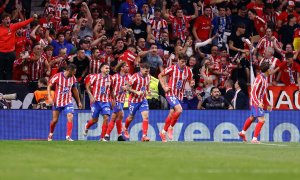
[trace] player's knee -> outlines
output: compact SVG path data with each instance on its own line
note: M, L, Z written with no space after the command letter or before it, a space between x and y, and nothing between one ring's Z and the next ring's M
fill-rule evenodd
M72 113L68 113L67 116L68 119L73 119L73 114Z

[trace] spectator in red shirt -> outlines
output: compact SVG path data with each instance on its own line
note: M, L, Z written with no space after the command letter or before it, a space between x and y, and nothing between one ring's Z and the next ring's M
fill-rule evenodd
M205 6L207 7L204 7L204 15L201 16L196 19L192 30L194 36L197 42L198 41L204 41L210 38L211 34L211 20L212 20L210 16L211 14L211 8L209 6Z
M198 16L198 8L196 3L193 3L194 7L194 11L195 11L194 15L190 16L187 16L183 15L183 9L179 8L176 11L176 16L171 15L166 13L166 1L164 0L163 5L162 15L170 22L171 22L172 33L172 37L175 38L179 38L183 40L184 41L189 33L189 31L188 29L190 25L190 21Z
M280 74L277 78L277 81L280 81L279 80L285 84L287 86L295 86L297 82L296 79L298 80L298 86L300 90L300 75L299 77L300 69L300 65L294 62L299 52L300 51L298 51L295 56L293 53L287 53L286 56L286 61L282 62L275 70L274 73L280 70Z
M253 21L255 30L256 30L260 37L263 37L265 34L266 29L267 25L266 21L262 18L257 15L255 10L254 9L250 9L248 12L248 15L249 19Z
M16 58L15 49L15 39L16 31L32 22L38 16L34 13L33 18L28 19L28 20L13 24L11 24L11 23L10 15L6 15L8 14L2 16L2 23L0 26L0 45L1 43L0 50L0 80L6 79L11 81L12 77L13 63Z
M296 18L298 22L299 20L299 14L294 10L295 4L293 1L288 1L288 2L287 6L286 11L281 12L281 13L278 18L277 24L278 28L282 27L282 25L288 22L288 15L294 15Z
M262 0L255 0L255 2L251 1L253 2L251 2L246 6L248 10L253 9L255 10L257 15L262 18L264 13L263 11L264 7L264 4Z

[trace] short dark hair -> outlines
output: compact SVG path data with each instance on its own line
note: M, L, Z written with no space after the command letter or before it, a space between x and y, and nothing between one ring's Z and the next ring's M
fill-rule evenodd
M178 60L183 59L187 61L188 60L188 56L184 53L179 53L178 58Z
M44 85L47 85L47 79L44 77L41 78L37 81Z
M121 61L116 65L115 70L116 72L120 72L122 67L123 67L127 64L126 63L125 61Z
M288 59L289 58L293 58L294 56L295 55L291 52L289 52L285 54L285 58Z
M140 68L150 69L150 64L148 63L141 63L140 66Z
M105 62L101 64L99 68L101 70L103 66L107 65L108 67L109 65L109 64Z
M71 63L67 65L66 70L68 71L72 71L76 69L76 65L72 63Z
M261 72L265 73L266 72L269 70L270 66L269 62L268 61L264 61L260 64L260 68Z
M220 89L216 87L212 87L210 91L210 93L212 93L214 89Z
M95 47L91 49L91 53L93 54L97 51L95 50L99 50L99 49Z
M51 45L47 45L44 49L44 51L48 51L49 50L53 51L54 49L55 48Z
M256 10L252 9L249 9L248 12L250 12L256 15L257 15L257 14Z

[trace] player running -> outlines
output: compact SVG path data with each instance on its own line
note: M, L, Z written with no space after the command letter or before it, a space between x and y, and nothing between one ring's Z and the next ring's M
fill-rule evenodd
M252 122L256 120L257 117L258 121L254 131L254 135L252 140L251 143L258 144L260 143L257 139L264 124L265 123L264 112L263 107L264 109L263 99L266 94L266 92L268 85L267 77L270 75L270 66L269 62L265 61L260 64L260 66L261 74L258 75L252 85L251 94L251 98L250 102L251 108L251 114L249 118L245 121L244 126L241 132L239 132L239 136L241 137L243 141L247 141L246 138L246 132L252 123ZM272 106L268 106L267 108L270 112L272 110Z
M140 111L143 119L142 126L143 135L141 140L144 141L149 141L150 139L147 135L148 127L148 123L149 109L148 102L146 98L146 94L151 92L150 91L150 78L149 72L150 68L149 64L143 62L140 66L140 72L133 74L129 82L129 89L128 89L130 93L129 102L129 116L126 118L124 130L124 134L125 138L129 139L129 135L128 128L134 117L138 109Z
M173 128L180 116L183 110L180 102L182 101L183 97L184 88L187 81L189 81L191 87L195 85L194 79L193 81L192 76L192 72L190 68L186 66L186 63L188 58L185 54L181 53L178 57L179 60L178 63L167 68L162 72L160 73L158 77L164 90L166 94L166 98L171 108L170 109L169 115L167 116L163 130L160 132L160 136L163 142L167 142L166 133L167 132L168 132L168 136L171 141L173 138ZM166 76L168 76L168 82L166 85Z
M101 73L93 75L90 80L91 81L87 81L86 88L86 90L89 96L91 104L92 119L87 122L85 126L84 135L85 136L87 136L88 130L91 126L98 122L99 115L100 113L103 117L102 132L101 131L100 141L105 141L104 136L107 130L108 125L108 121L110 114L110 109L111 105L110 102L112 101L111 90L112 78L109 74L110 68L109 70L109 65L106 63L102 63L100 67ZM92 93L91 90L91 86L92 88Z
M66 140L69 141L73 141L71 138L72 131L73 125L73 121L74 107L72 101L72 91L76 99L78 104L78 108L82 108L82 104L81 104L78 91L76 87L75 88L76 79L74 75L76 72L76 66L73 64L69 64L64 72L61 72L54 75L50 80L47 87L49 103L53 105L52 110L53 108L52 115L52 120L50 124L50 132L48 136L48 141L52 141L53 139L53 135L55 127L58 121L59 116L61 111L65 111L67 114L67 127ZM55 86L55 93L54 100L52 99L51 94L51 90L52 86Z
M130 75L128 74L129 70L129 67L127 63L123 61L121 61L116 67L116 71L117 73L112 76L112 87L114 87L113 95L116 101L112 114L110 122L109 122L107 130L105 136L105 140L109 141L110 134L113 129L115 124L116 124L118 136L118 141L125 141L125 140L122 135L122 120L124 116L123 105L124 107L125 97L127 92Z

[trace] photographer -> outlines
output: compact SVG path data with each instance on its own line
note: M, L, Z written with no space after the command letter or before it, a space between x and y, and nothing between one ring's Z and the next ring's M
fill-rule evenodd
M0 95L0 109L9 109L10 105L9 107L9 104L4 97L4 96L1 92Z
M45 78L40 78L38 81L38 91L37 89L34 93L34 97L32 101L32 108L35 109L49 109L52 107L49 104L48 100L47 83L47 79ZM51 97L54 98L54 91L51 91Z

